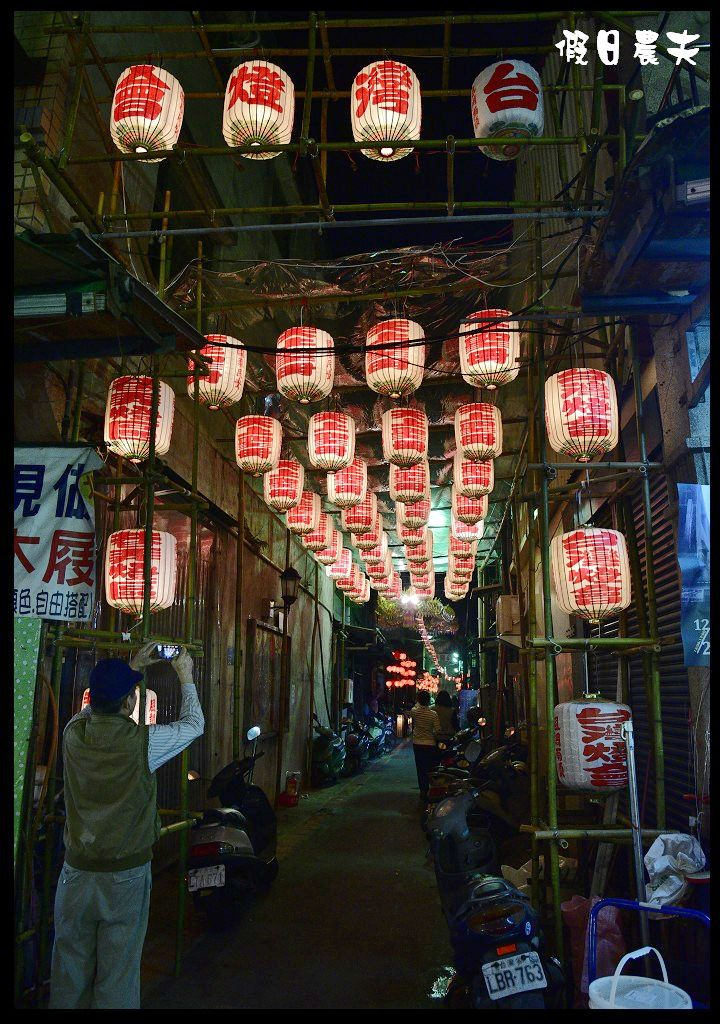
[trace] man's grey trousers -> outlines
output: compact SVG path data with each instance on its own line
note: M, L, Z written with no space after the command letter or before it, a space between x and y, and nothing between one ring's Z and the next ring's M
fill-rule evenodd
M50 1009L138 1009L140 1005L140 963L147 926L152 882L150 861L141 866L117 872L94 872L78 870L64 863L58 883L54 911L55 937L52 958Z

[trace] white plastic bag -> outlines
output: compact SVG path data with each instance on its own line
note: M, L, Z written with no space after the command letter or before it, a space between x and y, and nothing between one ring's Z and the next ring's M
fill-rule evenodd
M685 876L703 869L705 865L705 856L699 843L694 837L683 834L661 834L653 843L644 857L644 863L648 873L649 880L646 885L646 900L654 906L669 904L679 897L685 885Z

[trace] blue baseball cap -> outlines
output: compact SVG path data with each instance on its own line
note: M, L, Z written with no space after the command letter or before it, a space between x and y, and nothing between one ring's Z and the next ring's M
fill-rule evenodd
M94 700L109 702L120 700L126 696L143 677L143 673L132 669L127 661L117 658L106 658L98 661L90 674L89 686L91 703Z

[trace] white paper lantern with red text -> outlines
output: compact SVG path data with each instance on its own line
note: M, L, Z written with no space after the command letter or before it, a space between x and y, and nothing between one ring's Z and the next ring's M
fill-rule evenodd
M388 552L388 543L387 534L383 531L379 543L370 549L364 551L364 560L366 565L379 564L384 563Z
M305 404L319 401L329 396L332 390L334 378L334 340L327 332L311 327L293 327L283 332L277 339L275 362L278 391L287 398Z
M381 578L385 578L389 579L393 570L392 559L389 551L386 551L382 561L374 563L366 563L366 571L371 580Z
M631 599L630 569L625 537L616 530L593 528L581 528L553 537L550 547L550 558L555 594L558 606L568 614L574 614L593 622L597 622L628 607Z
M405 527L401 524L396 524L396 532L400 541L408 547L413 547L423 543L426 539L428 530L427 526L421 527L417 529L413 529Z
M109 450L134 462L140 462L148 457L150 445L153 379L148 376L121 376L110 383L106 405L104 427L104 440ZM163 455L169 450L174 417L175 396L171 387L162 381L157 381L157 413L155 421L155 455Z
M243 393L246 373L247 353L245 347L227 347L227 345L240 346L241 342L231 336L220 334L205 335L208 342L199 352L209 363L209 375L198 376L198 400L213 411L240 401ZM195 378L191 373L187 378L188 395L194 399L195 393ZM188 361L189 369L193 368L192 361Z
M480 520L474 524L469 524L459 520L451 513L451 535L459 540L472 541L477 541L481 540L484 532L484 521Z
M494 488L494 461L490 459L485 461L473 461L462 457L461 453L457 451L454 457L453 470L453 477L455 488L460 496L477 499L490 494Z
M454 423L456 448L463 458L476 461L484 461L499 457L502 453L503 436L501 415L498 407L491 404L474 402L463 405L456 410Z
M255 476L269 472L279 465L282 443L282 427L278 420L272 417L260 415L247 415L238 419L236 424L235 447L236 461L240 469Z
M243 63L234 69L227 83L223 112L222 133L228 146L235 147L245 146L258 147L265 145L285 145L290 143L294 117L295 98L293 82L281 68L262 59L254 59ZM246 159L265 160L277 157L280 153L242 153Z
M428 584L429 585L413 586L409 592L420 598L433 598L435 593L435 586Z
M389 472L389 488L391 500L396 502L400 501L406 504L418 502L430 498L430 478L428 462L423 462L414 466L408 467L398 467L391 464Z
M564 702L555 706L554 721L556 748L556 764L559 782L568 788L584 790L618 790L628 785L627 751L622 732L622 724L631 720L631 710L627 705L601 699L590 698Z
M356 563L352 563L349 573L344 577L336 578L335 582L339 589L348 593L354 591L361 590L363 586L364 576L360 566Z
M333 563L326 565L326 573L329 578L336 579L346 578L350 572L353 562L351 549L342 547L338 557Z
M321 510L321 496L308 490L304 490L297 505L287 511L286 516L286 526L292 532L299 535L310 534L319 529Z
M389 599L394 600L399 599L402 593L402 579L395 569L393 571L388 582L388 586L384 593L384 596Z
M398 144L419 138L421 123L421 98L419 81L416 75L407 65L395 60L386 59L373 62L362 69L354 78L351 89L351 121L353 137L356 142L370 142L387 143L383 147L376 149L361 149L362 154L371 159L386 162L398 160L412 153L412 147L403 148Z
M108 538L105 559L105 586L106 600L110 606L139 617L143 614L143 604L145 591L144 578L144 559L145 529L123 529L112 533ZM149 600L151 612L171 607L175 598L177 567L176 539L171 533L152 530Z
M362 534L358 535L354 533L351 534L351 541L359 550L365 552L371 550L380 543L384 530L384 521L382 515L378 512L376 519L371 529Z
M310 418L308 428L308 451L310 462L314 467L334 472L347 468L354 458L355 444L355 424L349 415L338 412L318 412Z
M410 547L406 547L406 557L408 562L423 562L427 561L432 562L433 554L433 534L431 530L427 530L425 538L421 543Z
M448 554L448 571L450 575L458 580L469 581L472 577L475 567L475 558L467 557L452 554Z
M461 322L459 333L459 348L461 371L464 380L473 387L494 389L515 379L519 372L518 362L520 351L518 322L510 319L511 311L500 309L490 309L472 313Z
M281 459L278 463L276 468L265 473L263 480L263 493L266 504L275 511L284 512L296 506L300 500L304 485L304 467L294 459Z
M320 512L319 521L316 529L301 536L301 541L304 547L313 552L320 552L327 549L331 542L334 528L331 517L325 513Z
M456 489L455 484L451 489L451 505L452 513L457 520L467 524L472 525L486 518L488 511L489 500L487 494L479 498L469 498L459 495Z
M331 565L340 558L342 550L342 535L338 530L333 528L331 532L331 538L327 547L315 553L315 556L320 563L326 566Z
M451 535L449 538L448 553L464 557L476 558L478 545L476 541L466 541L457 539Z
M327 473L327 488L328 500L333 504L342 509L351 507L363 501L367 492L367 464L363 459L355 457L347 467L334 473Z
M456 602L462 600L466 597L469 588L468 585L460 586L452 586L446 577L444 584L444 594L446 599L452 602Z
M415 502L407 503L400 501L395 502L396 520L396 524L412 529L418 529L427 525L430 514L430 498Z
M544 125L542 87L538 73L532 66L522 60L502 60L487 67L476 77L471 90L471 111L475 138L534 138L542 135ZM505 144L480 146L481 151L490 158L503 161L514 160L525 147L510 142Z
M127 68L118 79L115 87L110 114L110 136L120 152L140 154L168 151L177 143L182 125L184 109L184 92L177 79L164 69L150 65L137 65ZM139 162L153 163L162 161L163 157L155 159L146 159Z
M372 491L368 491L364 500L350 508L344 508L341 513L341 526L343 531L361 535L367 533L372 530L378 516L377 501L377 495Z
M549 443L555 452L565 455L578 462L588 462L595 454L605 454L615 448L618 442L619 423L617 397L614 383L610 375L597 369L578 367L562 371L548 378L545 387L545 418Z
M368 386L377 393L396 398L412 393L422 384L426 353L423 328L415 322L405 319L390 319L375 325L368 332L366 338L365 370Z
M368 578L364 576L361 591L353 592L352 598L356 604L364 604L368 602L370 598L370 582Z
M384 459L390 463L399 466L412 466L428 458L428 418L422 410L410 408L391 408L382 415L382 442Z

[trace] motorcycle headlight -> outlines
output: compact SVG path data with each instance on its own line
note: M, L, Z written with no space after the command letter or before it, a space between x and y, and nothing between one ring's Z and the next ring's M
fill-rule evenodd
M514 931L521 926L525 918L527 909L522 903L512 902L503 902L479 910L471 911L467 918L467 926L472 932L494 935L500 935Z

